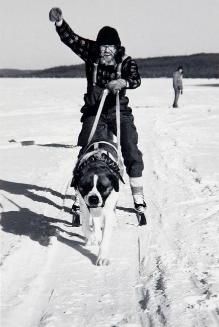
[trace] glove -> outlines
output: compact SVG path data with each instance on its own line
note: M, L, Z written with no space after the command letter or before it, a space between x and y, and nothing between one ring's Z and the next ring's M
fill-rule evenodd
M112 92L114 94L115 94L119 91L121 91L121 89L126 87L126 81L123 79L116 79L118 80L113 80L108 83L107 87L111 93Z
M62 14L62 12L60 8L52 8L49 13L49 18L51 22L59 22L63 19Z

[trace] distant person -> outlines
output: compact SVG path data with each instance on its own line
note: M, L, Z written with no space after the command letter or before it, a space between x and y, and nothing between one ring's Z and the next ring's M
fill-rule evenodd
M183 85L182 81L183 73L183 67L181 66L179 66L175 72L173 74L173 81L174 95L175 93L174 99L173 108L178 108L178 101L180 93L183 94Z
M101 28L95 41L84 38L76 34L62 17L61 9L57 8L52 8L49 14L50 20L55 23L57 33L60 37L62 42L66 45L85 62L86 68L87 88L87 92L84 97L85 103L81 110L83 115L81 119L82 127L78 140L78 144L83 149L86 147L104 89L109 90L98 124L93 140L107 140L107 131L109 130L116 134L116 94L119 90L121 119L121 149L130 183L135 208L138 213L143 213L146 206L144 199L143 188L143 180L142 173L144 166L141 152L138 148L138 136L136 128L134 124L134 119L131 108L128 106L129 100L126 94L126 89L134 89L140 86L141 81L136 62L129 56L125 56L125 49L121 44L120 38L116 29L108 26Z

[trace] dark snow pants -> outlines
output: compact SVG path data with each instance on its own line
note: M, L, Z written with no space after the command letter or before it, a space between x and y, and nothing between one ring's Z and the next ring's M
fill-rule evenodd
M140 152L137 145L138 141L138 136L134 122L134 118L131 111L131 108L121 103L120 113L121 117L120 125L121 131L121 149L127 173L131 177L141 177L144 167L141 150ZM100 117L98 125L92 141L108 140L108 131L110 131L117 136L116 117L116 111L114 106L108 110L104 110ZM82 129L79 136L78 141L78 145L84 147L86 146L95 119L95 115L89 115L88 112L92 112L91 108L86 108L86 111L82 117ZM126 98L126 103L128 103L128 98ZM82 112L84 112L84 108L82 108Z
M180 93L180 89L178 88L174 88L174 97L173 108L177 108L178 106L178 101Z

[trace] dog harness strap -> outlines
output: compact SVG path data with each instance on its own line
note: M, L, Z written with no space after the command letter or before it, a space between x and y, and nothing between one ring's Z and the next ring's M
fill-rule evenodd
M116 115L117 133L118 152L118 163L119 165L122 161L121 146L120 124L120 105L119 90L116 95ZM88 145L89 145L95 133L102 111L105 101L106 98L109 92L108 88L103 91L103 93L99 107L93 124L88 140Z
M117 79L120 79L122 74L122 65L125 59L129 58L127 57L129 56L125 55L122 57L122 59L120 63L118 63L117 68L117 74L116 72Z
M119 90L116 95L116 118L117 132L117 136L118 152L118 163L120 162L122 157L121 150L121 135L120 118L120 107Z
M93 150L93 151L86 153L82 156L77 165L78 169L85 161L88 161L88 159L98 153L98 150Z
M90 135L88 139L88 144L90 143L93 137L97 127L101 113L102 113L102 111L105 101L107 94L108 96L109 91L108 89L104 89L101 100L97 113L95 119L94 123L91 130Z
M117 67L117 79L121 78L121 70L122 62L118 64Z
M108 142L104 141L99 141L101 142L96 142L91 144L86 147L82 156L78 161L77 165L77 169L79 169L84 162L89 160L91 157L100 155L104 154L108 156L111 160L113 162L117 164L118 160L118 150L116 146Z
M109 142L105 141L97 141L99 142L95 142L91 144L85 149L84 153L86 153L92 149L92 148L96 150L96 149L100 149L109 148L114 151L116 157L118 155L118 151L117 147L113 144Z
M94 63L93 72L93 86L95 86L97 81L97 70L99 61Z
M104 141L99 141L101 142L96 142L91 144L86 147L82 156L78 161L77 167L80 167L83 162L88 160L91 156L95 155L99 152L107 154L113 161L117 163L118 154L118 150L116 146L108 142ZM109 150L105 149L108 148ZM105 148L104 146L105 144Z

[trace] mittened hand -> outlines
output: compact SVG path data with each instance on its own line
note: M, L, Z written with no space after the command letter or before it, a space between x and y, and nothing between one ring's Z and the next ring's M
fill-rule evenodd
M119 91L121 91L121 89L126 87L126 81L123 79L116 79L118 80L113 80L108 83L107 87L109 90L110 91L114 94L115 94Z
M62 12L60 8L52 8L49 13L49 18L51 22L59 22L61 21L63 17L62 16Z

